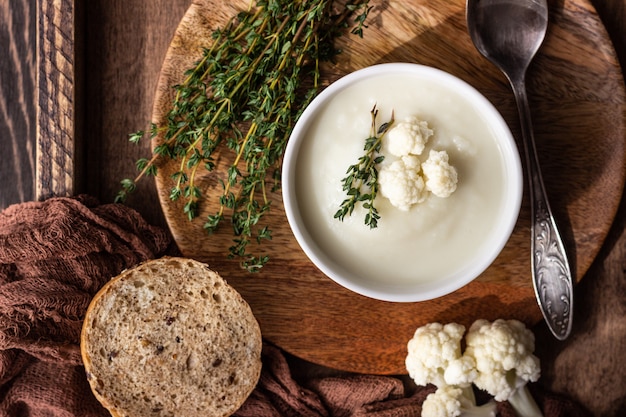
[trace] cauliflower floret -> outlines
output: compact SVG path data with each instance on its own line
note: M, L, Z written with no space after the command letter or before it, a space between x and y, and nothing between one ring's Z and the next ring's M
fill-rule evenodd
M520 321L499 319L491 323L485 320L478 320L472 324L466 336L467 347L464 354L474 358L478 375L474 381L475 385L493 395L496 401L508 401L519 414L525 416L542 416L541 412L527 389L527 383L537 381L540 376L540 361L533 353L535 346L534 334Z
M417 385L425 386L429 384L433 384L439 387L456 383L456 381L445 381L445 371L451 363L461 359L461 341L465 332L465 326L455 323L451 323L444 325L440 323L430 323L416 329L414 335L407 345L408 353L405 362L406 368L410 376Z
M471 386L464 388L453 386L444 386L437 389L437 391L428 395L422 405L422 417L468 417L472 416L479 417L496 417L496 404L492 401L480 406L476 405L474 395Z
M400 157L408 155L421 155L428 140L433 135L433 131L428 128L427 122L421 121L415 117L411 117L403 121L398 123L388 131L385 139L387 150L393 155Z
M462 389L452 386L443 386L433 393L428 395L422 405L422 417L458 417L461 413L461 403Z
M380 170L378 176L379 188L382 195L390 200L391 204L403 211L407 211L414 204L424 201L426 197L424 179L419 175L420 167L420 162L417 157L409 155L395 161L388 165L383 166Z
M442 198L447 198L456 190L458 179L457 169L449 164L449 157L446 151L440 151L430 150L428 159L422 163L422 169L425 180L426 189L435 195Z
M477 376L476 364L474 358L470 356L464 355L450 362L444 373L444 379L449 384L463 386L471 384Z

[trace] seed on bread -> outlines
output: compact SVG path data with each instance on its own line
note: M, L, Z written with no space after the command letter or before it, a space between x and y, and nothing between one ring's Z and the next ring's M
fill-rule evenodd
M107 284L94 298L87 312L81 337L81 350L89 382L96 397L115 416L173 416L198 415L227 416L236 411L254 389L260 374L261 333L250 308L243 298L216 273L203 264L189 259L167 257L145 263L124 272Z

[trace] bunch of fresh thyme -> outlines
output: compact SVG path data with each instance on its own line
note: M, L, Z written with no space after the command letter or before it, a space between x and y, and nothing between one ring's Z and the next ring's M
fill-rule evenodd
M357 163L349 166L346 173L346 177L342 179L342 190L346 191L347 197L342 203L338 211L335 213L334 218L343 221L345 217L352 214L358 203L362 203L363 208L367 210L364 221L364 223L372 229L377 227L380 216L377 209L374 205L374 201L377 195L378 189L378 172L377 165L381 163L384 159L384 155L380 154L382 139L386 132L390 129L394 122L394 116L392 111L391 120L377 127L378 110L375 105L371 111L371 123L370 136L365 140L364 151L364 155L359 158Z
M215 150L225 146L233 153L232 162L221 181L222 189L218 211L208 216L204 228L212 234L229 214L234 234L234 245L229 248L229 258L240 257L242 266L249 271L258 271L270 257L253 255L248 249L249 242L271 239L271 230L259 223L271 206L267 191L279 188L281 158L293 126L306 106L317 93L320 83L320 62L331 59L338 53L332 42L345 31L351 16L355 24L350 32L362 36L366 18L372 7L368 5L369 0L352 0L339 6L330 0L258 0L255 7L240 13L224 27L214 32L212 42L196 65L185 73L185 82L175 86L176 96L164 126L151 125L150 132L139 131L130 135L130 142L137 143L144 137L161 139L151 158L143 158L137 161L138 176L134 179L124 179L116 201L124 201L142 177L156 174L159 160L175 160L179 168L172 176L174 183L169 196L171 200L185 199L184 212L190 220L198 215L198 203L204 193L195 180L199 168L215 171Z

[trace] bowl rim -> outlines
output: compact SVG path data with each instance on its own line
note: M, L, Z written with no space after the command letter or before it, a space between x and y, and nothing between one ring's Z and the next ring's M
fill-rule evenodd
M481 275L494 261L499 255L512 235L520 213L523 194L523 174L519 150L509 127L500 113L488 99L473 86L454 75L434 67L413 63L401 63L397 62L372 65L352 72L336 80L319 93L304 110L293 128L285 149L281 176L283 205L290 228L297 242L310 261L325 275L333 281L345 288L360 295L383 301L398 302L416 302L434 299L457 291ZM499 139L498 143L505 162L507 196L504 200L502 211L500 233L494 234L493 243L479 261L471 263L446 280L442 285L441 281L424 283L418 283L414 286L381 284L372 286L366 285L343 267L328 257L321 248L317 245L305 226L299 211L296 195L295 176L298 152L306 135L306 130L326 101L348 86L364 79L383 75L389 73L399 74L404 73L429 78L439 82L445 82L467 99L472 106L483 110L490 125L498 134ZM417 293L409 289L420 289Z

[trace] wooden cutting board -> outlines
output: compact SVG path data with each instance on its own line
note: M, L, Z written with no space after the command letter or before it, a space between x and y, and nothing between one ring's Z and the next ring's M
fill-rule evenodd
M200 179L209 201L201 201L201 216L188 222L180 204L169 200L170 174L176 170L176 163L168 162L162 165L156 180L164 213L182 254L208 263L234 286L250 304L259 321L265 338L291 353L312 362L348 371L387 374L405 373L406 343L417 327L431 321L470 323L476 319L517 318L531 326L541 320L531 283L529 209L526 196L513 236L492 266L475 281L452 294L424 303L392 303L373 300L347 291L324 276L307 259L290 232L278 193L271 196L274 202L268 220L273 230L273 239L262 246L272 259L262 272L251 275L226 258L231 239L230 230L210 236L203 230L204 217L211 212L213 179L203 174ZM591 4L585 0L552 0L548 35L529 72L528 87L539 155L551 204L563 232L577 282L583 277L602 245L616 213L624 184L626 165L625 88L619 64L607 34ZM382 62L414 62L443 69L475 86L501 111L517 139L520 135L513 95L504 76L474 49L466 29L464 0L371 0L374 6L364 40L351 35L339 43L343 52L336 64L323 67L326 83L354 70ZM194 0L175 33L162 69L153 115L154 122L160 123L172 105L172 85L182 82L184 70L201 56L201 48L210 45L210 33L235 14L238 7L246 8L248 1Z

